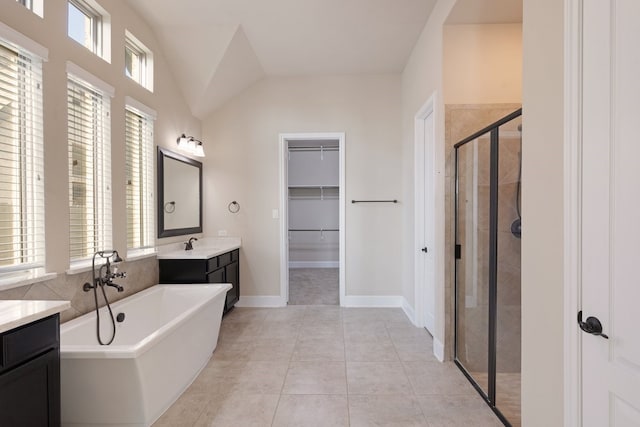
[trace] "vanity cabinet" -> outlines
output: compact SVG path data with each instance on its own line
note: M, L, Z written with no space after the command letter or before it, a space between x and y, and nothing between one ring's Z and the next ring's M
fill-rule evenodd
M0 334L0 426L52 427L61 425L60 402L60 357L59 334L59 313Z
M207 259L159 259L159 282L167 284L210 283L229 283L233 286L227 293L224 312L229 311L239 299L240 292L239 267L239 248Z

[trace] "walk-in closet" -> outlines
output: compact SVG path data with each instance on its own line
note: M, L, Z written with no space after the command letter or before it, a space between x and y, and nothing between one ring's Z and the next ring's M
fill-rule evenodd
M289 305L339 305L339 144L337 140L317 140L309 141L297 140L288 142L288 219L289 259Z

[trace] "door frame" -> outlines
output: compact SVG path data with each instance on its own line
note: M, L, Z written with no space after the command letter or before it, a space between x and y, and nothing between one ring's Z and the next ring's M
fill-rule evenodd
M437 123L437 97L435 91L416 113L414 119L414 230L414 316L413 323L420 327L426 327L425 307L426 289L425 282L430 279L433 283L434 315L433 331L428 331L432 334L434 341L433 351L438 360L444 360L444 319L445 315L444 288L444 189L441 158L436 137ZM425 277L425 267L426 259L420 249L425 246L425 232L428 227L434 240L428 248L433 257L433 271L430 277ZM426 187L424 178L429 169L433 177L432 186L430 190L430 201L425 200ZM425 120L430 117L433 124L430 134L425 134ZM432 161L426 165L425 158L425 152L430 153ZM427 223L423 220L428 217L432 219Z
M289 282L288 210L288 143L292 141L307 140L337 140L339 148L339 274L339 303L342 307L345 302L345 284L346 276L345 265L346 255L345 250L346 235L345 224L346 212L345 161L345 132L320 132L316 133L280 133L279 138L279 168L280 226L280 299L283 306L288 304Z
M564 426L582 426L582 386L581 337L580 330L576 326L576 314L579 310L581 291L580 273L581 217L581 159L582 145L581 141L582 113L581 109L582 99L582 50L582 0L565 0L564 37L564 163L564 237L564 291L564 311L563 315L564 327L564 358L563 365L564 379Z

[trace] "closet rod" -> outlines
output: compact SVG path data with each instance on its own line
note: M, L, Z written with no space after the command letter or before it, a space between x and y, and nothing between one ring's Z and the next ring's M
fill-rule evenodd
M290 229L287 231L296 232L315 232L334 231L339 231L339 229Z
M323 146L321 147L289 147L289 151L338 151L340 147L336 147L328 146L330 147Z
M352 200L352 202L353 204L358 203L398 203L398 200L394 199L395 200Z

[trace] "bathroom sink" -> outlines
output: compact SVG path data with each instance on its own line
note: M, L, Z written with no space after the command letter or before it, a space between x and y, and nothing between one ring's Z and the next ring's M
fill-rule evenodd
M183 250L177 250L165 253L158 254L158 259L207 259L221 254L232 250L228 248L216 247L207 247L205 248L197 248L189 251Z
M184 248L186 243L174 243L169 247L161 248L157 255L157 259L208 259L231 251L240 248L242 241L238 238L231 237L227 238L202 238L198 241L194 242L194 249L187 251Z

